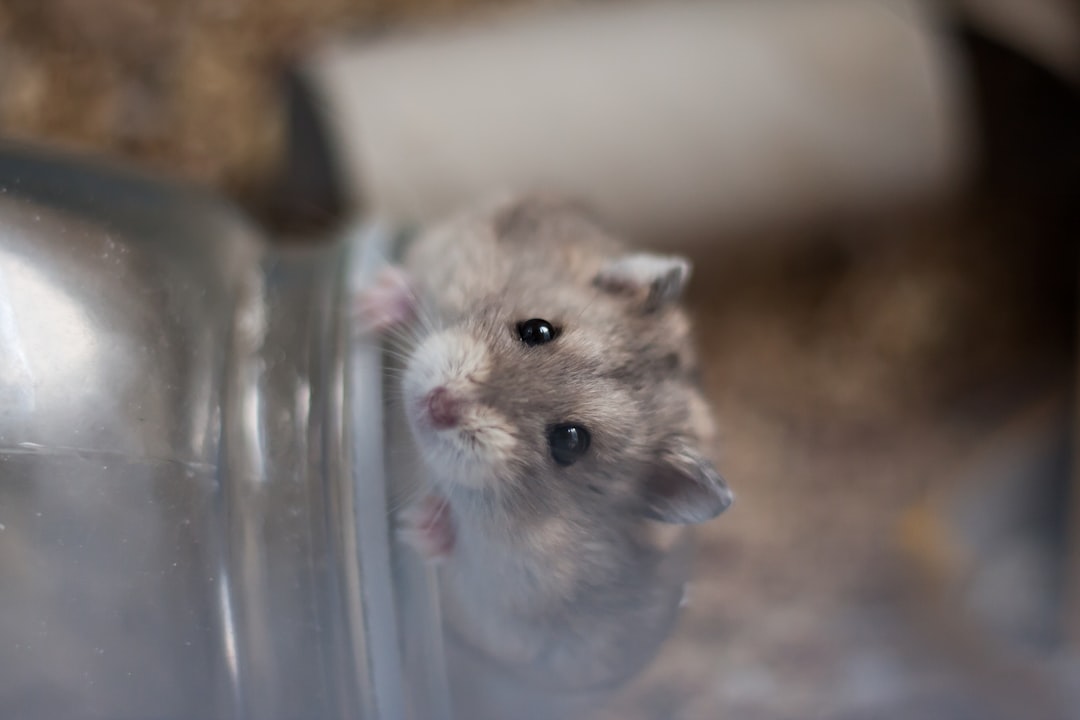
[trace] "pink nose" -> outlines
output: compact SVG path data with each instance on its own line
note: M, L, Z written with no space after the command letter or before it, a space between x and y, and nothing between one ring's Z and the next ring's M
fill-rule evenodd
M427 397L427 408L430 419L435 429L448 429L456 426L460 420L459 403L445 387L440 386L431 391Z

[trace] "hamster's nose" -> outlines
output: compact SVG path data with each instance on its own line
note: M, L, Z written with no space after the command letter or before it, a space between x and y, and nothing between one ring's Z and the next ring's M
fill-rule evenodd
M449 429L455 427L460 422L460 402L454 398L446 387L440 386L430 392L427 397L426 402L428 413L433 426L437 429Z

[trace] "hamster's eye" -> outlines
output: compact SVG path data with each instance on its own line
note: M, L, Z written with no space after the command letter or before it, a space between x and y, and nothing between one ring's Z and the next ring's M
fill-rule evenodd
M590 443L590 433L584 426L566 423L554 426L549 430L548 438L551 454L556 463L565 466L573 464L588 450Z
M553 341L559 334L559 329L551 325L548 321L539 318L535 318L518 323L517 328L519 337L527 346L534 346L544 344Z

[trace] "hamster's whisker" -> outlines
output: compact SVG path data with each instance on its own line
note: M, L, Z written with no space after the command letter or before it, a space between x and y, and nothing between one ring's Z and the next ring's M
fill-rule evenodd
M391 395L385 395L383 399L383 407L385 413L390 414L397 415L404 412L406 406L403 400Z
M442 499L435 514L441 514L446 511L450 504L450 500L454 489L452 484L444 491Z
M394 359L401 361L406 362L410 359L411 355L405 351L391 346L384 347L384 354Z
M469 383L481 389L487 389L495 387L494 383L488 380L484 379L480 379L473 377L469 377Z
M400 512L411 505L415 503L431 491L430 485L420 485L402 498L401 501L388 508L388 516L392 516Z
M385 356L389 356L396 360L406 360L408 357L404 351L396 347L392 345L386 345L380 348Z
M595 296L584 306L575 319L575 324L582 319L597 301L599 299L599 295Z
M405 376L406 371L400 368L383 366L381 369L381 377L385 380L389 380L394 381L399 384Z
M418 298L414 296L415 310L416 317L419 322L421 328L415 328L414 331L424 330L426 335L434 334L440 330L435 318L425 304Z
M415 346L418 342L418 337L414 328L407 324L405 325L393 325L385 329L383 332L385 339L391 342L405 346Z

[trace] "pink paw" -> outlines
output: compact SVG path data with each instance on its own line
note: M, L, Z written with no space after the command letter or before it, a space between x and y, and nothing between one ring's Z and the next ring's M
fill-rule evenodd
M448 501L440 496L431 494L403 510L399 517L398 536L427 560L437 561L448 557L454 549L455 541L455 531Z
M411 320L415 311L415 296L409 282L409 276L399 267L387 267L380 271L373 285L359 291L354 301L354 313L357 320L358 330L362 333L383 332L394 326L406 323Z

